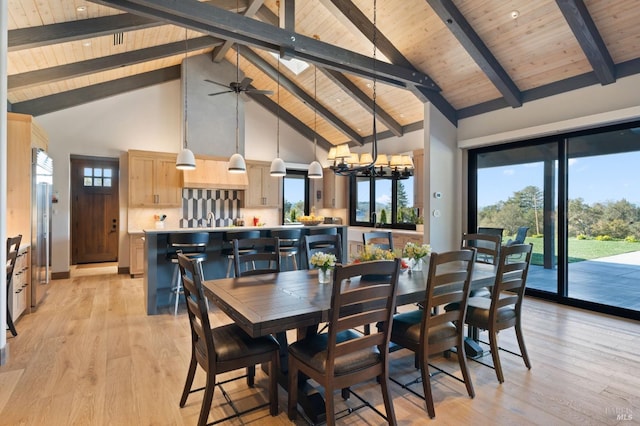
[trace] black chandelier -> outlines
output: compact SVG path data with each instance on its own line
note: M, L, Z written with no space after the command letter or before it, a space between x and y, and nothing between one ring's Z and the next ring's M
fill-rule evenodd
M414 175L414 165L411 156L404 154L397 154L389 156L385 154L378 154L374 162L372 153L364 153L359 156L357 153L348 152L348 157L343 145L331 148L327 158L334 163L330 167L337 175L353 175L359 177L377 177L395 179L405 179Z

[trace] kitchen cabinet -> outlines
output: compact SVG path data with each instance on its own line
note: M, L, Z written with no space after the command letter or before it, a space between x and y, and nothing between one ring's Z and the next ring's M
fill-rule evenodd
M31 220L32 216L31 203L32 181L31 177L32 169L32 148L40 148L46 150L48 143L48 136L44 131L33 119L31 115L12 113L7 113L7 180L6 184L7 196L6 224L7 228L7 235L14 236L19 234L23 236L22 241L26 243L31 242Z
M130 242L129 246L130 250L130 266L129 268L131 277L134 278L142 276L144 272L145 246L144 248L145 239L144 234L140 233L130 234Z
M176 154L129 150L129 207L180 207L182 203L181 195L182 183L182 174L175 166Z
M183 185L187 188L235 189L246 189L248 185L247 173L228 173L228 160L196 157L196 170L183 170Z
M347 195L348 177L336 175L331 169L325 169L323 172L323 208L347 208Z
M27 309L30 305L30 257L29 246L22 246L19 251L16 262L9 292L9 308L14 322L24 313L29 311Z
M270 176L270 163L247 162L247 167L248 187L245 194L245 207L266 207L281 208L281 197L282 178Z

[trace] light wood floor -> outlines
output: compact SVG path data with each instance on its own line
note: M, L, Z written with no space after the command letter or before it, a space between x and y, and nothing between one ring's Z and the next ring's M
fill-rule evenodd
M0 370L0 425L196 425L202 394L193 394L185 408L180 409L178 404L190 354L190 336L184 307L176 318L168 311L156 316L147 316L144 310L142 280L98 270L103 275L89 275L84 268L80 274L72 272L71 279L54 281L45 300L37 312L21 318L17 323L19 335L14 338L8 337L9 360ZM524 334L534 368L527 370L520 358L501 352L506 382L500 386L493 370L473 362L469 363L477 397L469 399L463 385L443 375L433 378L436 419L428 420L422 401L396 385L391 385L399 425L440 424L512 425L535 424L551 425L574 424L631 424L640 421L640 327L637 323L530 299L525 301ZM247 390L242 380L225 388L239 404L253 404L265 394L265 376L260 370L256 390ZM291 424L286 417L286 393L280 388L280 415L270 418L267 408L242 418L246 424ZM405 377L415 374L409 352L399 351L394 354L392 374ZM364 409L341 420L341 424L385 424L372 410ZM384 411L378 386L372 382L360 387L358 391ZM220 393L216 391L210 420L230 411ZM500 334L503 347L514 347L516 338L510 330ZM230 320L213 307L212 320L215 326ZM438 359L436 363L457 372L456 362ZM336 403L345 407L337 394ZM198 377L202 383L204 374L200 371ZM241 424L236 419L228 424Z

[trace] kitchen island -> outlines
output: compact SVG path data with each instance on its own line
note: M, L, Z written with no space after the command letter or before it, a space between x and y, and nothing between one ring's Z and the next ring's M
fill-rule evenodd
M270 236L271 230L298 228L302 230L302 236L307 235L314 229L336 228L342 239L342 251L346 262L347 246L347 226L330 224L313 226L292 225L268 227L256 227L252 226L207 228L147 229L143 230L145 236L144 247L144 286L147 315L154 315L158 313L158 308L170 306L171 282L175 266L167 257L168 249L168 235L172 233L207 232L211 235L206 249L208 259L202 264L205 279L225 278L228 261L226 251L230 246L225 237L227 232L232 232L250 230L259 230L262 236ZM303 268L307 259L299 259L298 265ZM300 244L300 252L304 252L302 238Z

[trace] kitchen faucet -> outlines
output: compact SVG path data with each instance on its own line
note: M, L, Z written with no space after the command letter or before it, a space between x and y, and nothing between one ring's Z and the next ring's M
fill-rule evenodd
M214 227L216 226L215 217L214 213L211 211L209 211L207 215L207 220L209 228L210 227Z

